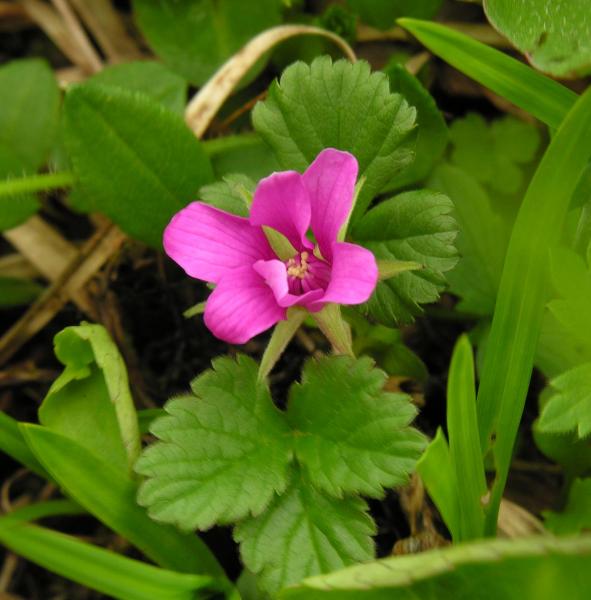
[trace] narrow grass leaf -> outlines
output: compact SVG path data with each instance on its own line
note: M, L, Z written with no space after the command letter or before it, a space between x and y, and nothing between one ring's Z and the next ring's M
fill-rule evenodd
M23 437L17 421L5 413L0 410L0 450L35 473L48 480L52 480L50 476L29 448Z

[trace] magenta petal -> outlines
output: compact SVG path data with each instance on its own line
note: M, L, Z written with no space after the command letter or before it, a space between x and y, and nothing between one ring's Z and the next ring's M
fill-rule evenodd
M166 253L185 270L189 276L216 283L230 270L240 266L251 265L258 259L274 257L274 255L261 228L253 227L247 219L233 215L199 202L193 202L173 216L164 232L163 243Z
M374 255L368 250L358 245L344 242L339 242L332 245L332 264L331 279L324 295L321 299L321 304L330 303L347 304L351 305L363 303L368 300L375 288L378 280L378 268ZM316 305L311 310L318 309Z
M272 291L261 276L250 266L235 269L222 278L207 300L204 316L205 324L216 337L230 343L237 344L244 344L256 335L264 331L279 321L286 318L286 309L279 306L276 301Z
M311 303L316 301L323 296L325 290L319 289L311 290L303 294L297 295L289 293L287 270L285 264L281 261L275 259L267 261L261 260L256 262L253 267L255 271L261 275L273 293L277 304L282 307L288 307L296 305L307 307Z
M310 202L307 190L302 181L302 175L294 171L276 172L260 181L255 192L250 214L250 224L257 226L268 226L282 233L298 251L312 245L306 240L305 235L310 225Z
M320 247L323 257L329 261L332 259L331 252L332 243L336 241L339 230L346 220L351 210L358 170L358 163L354 156L346 152L328 148L320 153L302 176L305 185L309 191L311 207L311 227Z

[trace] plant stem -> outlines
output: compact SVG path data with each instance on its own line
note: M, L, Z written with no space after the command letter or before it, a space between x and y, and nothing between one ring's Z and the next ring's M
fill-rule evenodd
M70 187L75 181L75 177L73 173L69 172L56 172L58 173L37 174L21 178L9 179L0 182L0 197L7 196L12 196L20 194L37 192L40 191L66 187Z

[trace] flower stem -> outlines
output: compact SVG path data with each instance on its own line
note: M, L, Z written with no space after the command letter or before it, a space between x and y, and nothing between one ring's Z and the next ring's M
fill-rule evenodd
M7 196L12 196L20 194L29 193L58 188L69 187L75 182L75 177L73 173L69 172L56 172L58 173L37 174L20 178L8 179L0 182L0 197Z
M341 315L340 305L336 304L327 304L322 310L312 315L318 326L322 332L331 344L333 351L337 354L348 355L354 357L352 342L351 332L350 328Z

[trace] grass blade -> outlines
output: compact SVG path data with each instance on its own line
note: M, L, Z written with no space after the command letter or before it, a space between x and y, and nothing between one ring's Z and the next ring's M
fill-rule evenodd
M462 334L455 347L450 367L447 391L447 422L451 460L456 474L456 491L459 501L460 536L453 541L464 541L482 537L484 529L484 512L481 500L487 490L485 475L478 433L473 353L467 336Z
M488 534L494 534L500 501L507 477L512 451L524 404L532 369L534 354L540 330L545 303L550 249L558 243L573 191L591 156L591 87L578 100L561 125L546 152L530 184L516 220L508 247L483 367L477 405L481 447L485 452L494 436L493 451L496 473L486 527Z
M0 542L14 552L53 572L110 596L124 600L191 600L197 597L197 590L211 587L213 580L208 576L176 573L125 557L80 541L73 537L31 524L29 520L68 513L76 506L66 501L56 501L28 507L0 517Z
M405 18L397 20L399 24L415 36L425 47L457 69L526 111L551 127L557 128L578 97L569 89L505 54L443 25L427 21Z
M52 481L50 476L28 447L19 428L19 423L0 410L0 450L35 473L46 479Z

